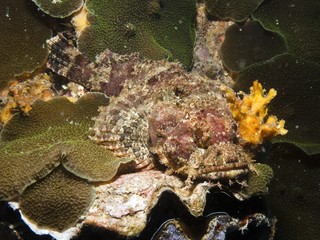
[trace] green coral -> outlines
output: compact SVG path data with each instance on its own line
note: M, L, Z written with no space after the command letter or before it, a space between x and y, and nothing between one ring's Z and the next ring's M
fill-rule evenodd
M242 1L234 0L205 0L206 11L210 14L209 15L218 17L222 19L230 20L238 22L246 20L253 11L258 8L258 6L264 1L262 0L240 0Z
M320 64L320 20L320 13L319 15L320 3L318 0L308 0L304 1L296 0L270 0L264 2L252 15L253 18L261 23L264 28L281 34L287 42L289 53L293 54L306 60L312 61Z
M244 69L250 65L259 62L267 60L277 55L287 52L286 43L282 37L276 33L270 32L263 29L258 22L254 21L248 21L243 25L233 24L226 30L225 35L225 39L221 47L221 58L223 62L227 68L234 72L238 72Z
M54 17L61 18L67 17L71 15L73 13L79 10L82 6L84 2L83 0L32 0L42 11Z
M62 147L65 151L63 153L65 157L63 161L63 166L69 171L80 177L88 180L89 181L108 181L112 179L117 173L117 171L121 164L130 161L129 159L115 158L112 152L101 148L101 146L99 146L93 142L89 141L78 141L75 140L71 141L67 141L63 143Z
M97 145L92 141L87 138L89 129L93 124L92 117L98 114L97 107L108 104L108 99L102 94L92 93L84 96L74 104L65 98L61 97L46 102L39 100L34 103L33 108L27 116L22 113L14 115L12 119L5 125L1 134L0 151L0 161L1 165L0 172L1 177L0 182L0 200L9 200L21 194L26 187L49 173L58 165L62 163L66 169L78 176L86 179L90 181L107 181L114 177L120 164L130 161L127 159L121 159L114 157L112 153L104 149Z
M32 106L32 111L27 115L20 113L15 115L5 126L1 133L0 138L0 142L8 142L22 138L29 137L34 137L39 134L42 134L48 131L56 132L56 135L61 135L65 140L71 137L75 138L86 139L87 129L94 122L90 119L98 114L97 108L100 106L108 104L108 99L103 94L95 93L90 93L81 98L75 103L70 102L66 97L58 97L46 102L38 100ZM83 130L77 131L66 131L63 135L54 129L56 127L78 128Z
M13 79L14 76L25 72L31 72L42 65L45 61L48 53L46 46L46 40L51 37L51 31L47 26L44 18L31 1L19 0L14 1L10 0L4 0L1 2L0 15L0 43L1 41L0 50L0 89L4 87L9 80Z
M286 119L285 128L289 130L286 135L273 139L272 142L285 142L294 144L303 150L308 154L319 154L320 152L320 123L320 100L319 96L320 88L320 65L309 62L290 54L281 54L267 61L251 65L241 72L234 86L237 91L248 88L251 84L253 80L259 79L264 88L268 89L273 88L277 91L277 95L274 100L270 104L269 111L276 115L280 119Z
M273 177L273 171L271 167L265 164L256 163L258 164L253 164L253 171L249 172L247 176L247 186L240 191L239 194L246 197L247 198L254 196L259 196L268 192L268 188L267 186L270 182Z
M45 178L26 188L26 189L22 194L19 201L19 205L22 213L27 219L39 227L59 231L63 231L75 225L81 215L88 210L92 203L95 194L92 186L82 179L69 173L61 166L54 170Z
M178 60L183 63L185 67L190 67L192 62L193 54L193 48L195 40L195 30L196 0L182 0L178 1L174 0L125 0L121 1L111 0L90 0L85 3L89 13L88 19L90 24L81 34L78 40L78 46L81 52L85 53L93 61L96 55L108 48L112 51L122 54L137 52L148 58L155 59L161 59L166 58L170 60Z

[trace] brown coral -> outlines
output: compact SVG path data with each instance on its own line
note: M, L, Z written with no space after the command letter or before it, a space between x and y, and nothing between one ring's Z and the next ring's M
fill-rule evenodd
M76 224L80 216L86 212L92 204L95 195L93 187L84 180L68 172L60 166L45 178L30 186L23 192L19 200L21 211L28 219L39 227L61 231L65 230Z

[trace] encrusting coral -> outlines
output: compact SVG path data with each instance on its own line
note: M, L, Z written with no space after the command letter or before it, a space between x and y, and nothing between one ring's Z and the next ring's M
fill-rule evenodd
M283 120L278 121L277 116L268 116L267 120L265 120L268 111L267 106L270 102L277 94L276 90L272 89L266 94L262 86L258 81L254 81L253 85L250 89L250 94L246 94L242 92L238 93L244 97L242 99L237 97L236 93L230 89L223 88L226 92L226 97L229 103L230 108L233 116L239 125L239 130L240 138L245 142L251 144L261 144L264 139L270 138L277 135L283 135L287 133L287 131L284 127L285 121Z
M121 163L128 162L128 159L115 158L112 153L103 149L87 138L89 128L93 123L91 118L97 114L98 106L107 105L108 99L102 94L97 94L90 93L79 99L76 103L72 103L64 97L56 98L46 102L39 100L34 103L32 109L27 116L22 113L16 114L12 118L4 127L0 136L0 160L1 164L0 175L2 176L0 180L0 200L9 200L21 194L26 187L41 178L45 176L61 163L62 163L67 170L82 178L92 181L107 181L113 178L116 174Z
M17 80L9 82L7 89L4 89L6 97L6 102L4 107L0 111L0 122L5 123L11 119L13 113L17 112L17 109L22 110L26 115L32 109L31 105L35 100L40 99L46 101L52 99L54 95L53 91L51 89L52 83L50 77L46 74L39 74L32 78L20 83Z

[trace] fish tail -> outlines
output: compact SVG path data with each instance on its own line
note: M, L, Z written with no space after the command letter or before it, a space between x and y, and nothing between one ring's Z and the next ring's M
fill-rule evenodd
M88 89L90 89L90 84L88 80L90 79L92 72L92 68L88 65L91 63L90 60L77 49L72 42L72 39L66 39L72 35L66 33L62 34L60 33L47 41L49 52L47 63L47 67L56 73L67 78L71 81L79 84Z

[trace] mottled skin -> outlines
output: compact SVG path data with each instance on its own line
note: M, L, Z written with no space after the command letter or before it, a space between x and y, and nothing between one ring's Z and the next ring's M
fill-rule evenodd
M164 60L160 61L153 61L141 58L138 54L124 55L119 55L107 50L99 55L94 63L90 63L77 49L70 45L68 41L60 35L48 42L51 53L49 57L48 65L53 71L65 76L72 81L77 82L84 86L89 90L102 92L111 97L110 105L100 108L100 114L95 119L95 124L91 131L90 138L106 148L112 150L115 155L135 159L137 169L153 169L156 160L167 166L168 171L187 176L189 180L200 178L219 180L224 178L235 179L249 171L252 161L250 155L237 142L236 124L230 113L227 103L221 92L219 83L197 75L186 72L178 63L170 63Z

